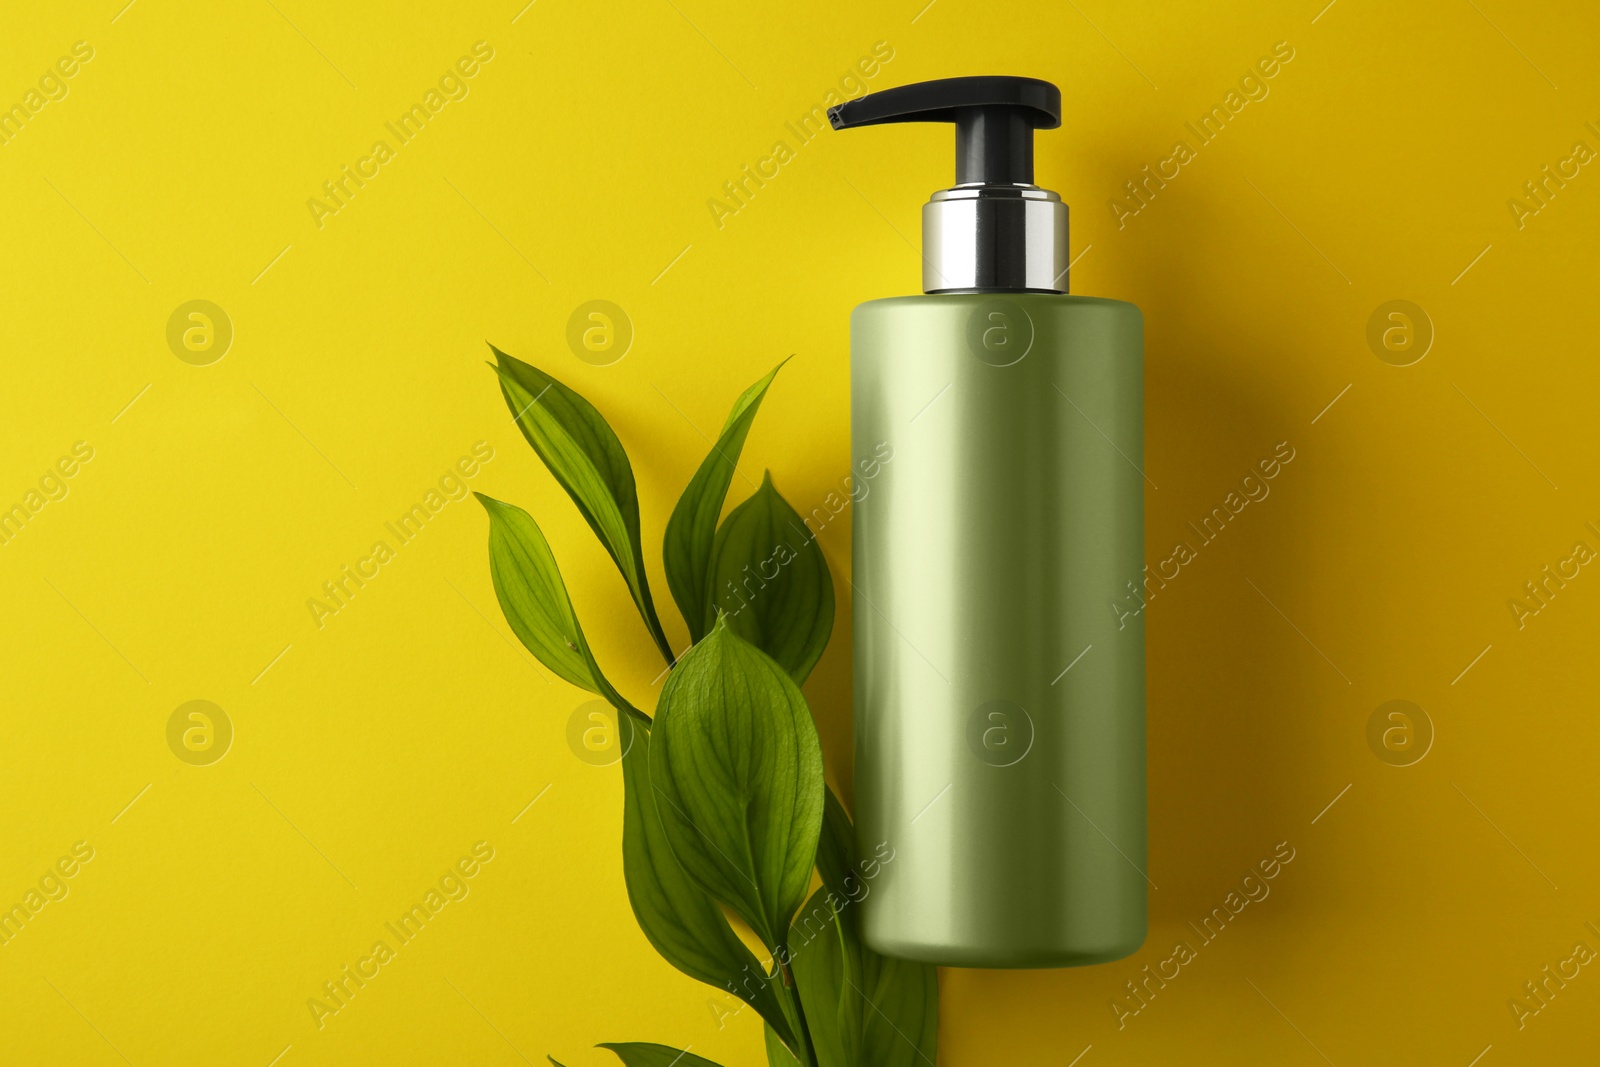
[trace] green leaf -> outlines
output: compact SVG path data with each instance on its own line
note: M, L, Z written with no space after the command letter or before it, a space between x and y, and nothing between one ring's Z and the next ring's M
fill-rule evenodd
M751 1005L788 1042L794 1034L764 968L734 932L725 916L709 896L688 878L672 854L657 809L657 795L650 783L651 732L641 723L625 716L623 768L625 799L623 830L623 866L628 895L640 928L661 956L684 974L733 994Z
M823 884L841 899L854 898L861 877L856 868L854 831L848 815L830 786L826 791L824 820L818 847L817 865Z
M855 993L862 1022L862 1051L859 1063L882 1067L935 1067L937 1059L937 1041L939 994L936 968L930 965L880 956L862 944L863 981Z
M934 1067L937 1057L938 986L935 967L881 956L864 944L858 936L859 901L865 894L842 895L825 884L813 895L794 920L789 933L789 959L802 1000L819 1067ZM841 807L830 809L829 820L841 819L849 832L848 818ZM858 887L863 873L857 867L852 872ZM825 831L823 851L828 851Z
M818 544L799 516L774 488L768 471L759 490L730 513L717 532L711 566L714 595L712 610L721 610L732 630L771 656L798 682L803 682L821 655L829 639L834 615L834 595L829 568Z
M790 958L820 1067L934 1067L937 1057L938 991L936 969L928 965L879 956L859 940L847 906L842 913L835 911L824 887L802 909L791 932Z
M704 1067L720 1067L714 1062L694 1054L663 1045L648 1043L601 1043L595 1047L608 1049L618 1056L626 1067Z
M770 1026L765 1026L764 1031L765 1047L768 1059L769 1067L800 1067L798 1060L778 1035Z
M823 765L817 731L799 688L777 663L719 622L713 632L687 652L666 682L659 700L649 762L651 780L661 799L659 811L673 853L691 878L744 919L770 949L780 945L788 930L788 919L805 897L816 855L824 804Z
M599 412L580 395L543 372L490 346L498 362L495 366L506 403L526 439L574 503L615 562L653 638L670 664L674 657L658 617L649 591L642 550L636 485L630 463L619 439Z
M809 899L795 918L789 933L789 959L805 1012L819 1067L853 1067L860 1062L861 1033L859 1005L862 999L851 992L847 977L859 984L861 970L860 947L854 938L847 939L829 889L822 887Z
M553 554L539 526L525 510L479 493L474 494L490 517L489 555L492 580L503 613L514 633L535 657L566 681L602 696L616 708L632 708L607 680L595 660L578 621Z
M710 562L717 525L745 440L766 392L782 363L744 391L734 404L717 439L677 503L666 527L663 552L666 576L672 595L690 630L691 641L699 641L709 629Z

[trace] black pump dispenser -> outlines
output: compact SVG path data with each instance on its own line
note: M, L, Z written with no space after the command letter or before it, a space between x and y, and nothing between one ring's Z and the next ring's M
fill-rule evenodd
M894 87L830 108L827 114L834 130L898 122L954 122L957 136L957 184L1033 184L1033 130L1060 127L1061 98L1059 89L1051 83L1031 78L996 76L979 76L941 79Z
M1033 131L1061 126L1061 93L1055 85L1038 79L1004 76L977 76L933 80L886 89L830 108L827 115L834 130L900 122L950 122L956 126L956 186L937 192L924 208L924 292L1013 291L1067 292L1067 210L1057 195L1034 185Z

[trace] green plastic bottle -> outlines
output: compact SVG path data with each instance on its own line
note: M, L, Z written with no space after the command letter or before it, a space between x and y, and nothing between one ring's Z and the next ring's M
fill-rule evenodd
M1061 125L1057 87L1034 79L981 77L922 82L861 97L829 112L835 129L903 121L951 121L957 129L957 182L924 207L924 295L870 301L852 316L852 451L868 488L855 502L853 541L856 817L860 848L883 859L861 904L865 940L880 953L955 967L1056 967L1104 962L1131 954L1144 941L1147 919L1143 585L1142 315L1126 302L1067 295L1067 209L1055 194L1033 185L1032 131Z

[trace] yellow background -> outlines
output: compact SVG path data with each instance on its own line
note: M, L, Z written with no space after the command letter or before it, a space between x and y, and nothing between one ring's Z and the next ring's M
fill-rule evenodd
M685 640L657 562L665 518L737 392L789 353L741 464L809 511L848 473L847 312L858 301L917 290L920 204L952 174L949 130L909 126L823 136L802 148L783 125L814 108L880 40L894 50L870 86L969 73L1028 73L1062 85L1064 129L1039 136L1038 179L1073 204L1074 291L1135 301L1147 322L1147 558L1156 562L1281 440L1297 458L1148 608L1151 938L1135 959L1075 971L942 974L944 1063L1243 1063L1544 1064L1589 1062L1600 1039L1600 974L1586 967L1520 1030L1506 1003L1583 941L1600 950L1595 636L1600 630L1600 574L1586 566L1520 631L1506 602L1600 526L1595 293L1600 176L1588 165L1518 230L1506 202L1600 126L1599 17L1588 5L1475 2L1121 6L1101 0L1003 6L948 0L801 7L685 0L414 5L107 1L10 6L0 40L0 103L18 102L78 39L95 55L0 153L6 387L0 395L0 503L9 508L80 439L95 456L0 552L5 735L0 750L0 899L16 902L78 840L96 854L0 953L0 1031L5 1063L329 1064L611 1062L595 1040L657 1039L735 1066L762 1063L757 1021L659 961L635 927L619 874L620 773L575 759L565 727L585 695L548 679L510 639L488 582L482 509L453 501L321 630L305 606L480 439L497 450L470 485L531 509L550 536L597 654L626 694L648 707L659 662L609 561L512 426L487 368L485 339L556 374L596 402L634 458L655 593L675 642ZM319 1031L305 1004L479 840L496 849L470 888ZM319 230L306 205L480 39L495 50L469 87ZM1297 851L1271 888L1120 1031L1109 1004L1283 840ZM1122 230L1106 204L1282 40L1294 60ZM848 782L849 598L843 595L833 643L808 686L834 779ZM588 366L564 342L568 314L597 297L625 307L637 336L620 363ZM1421 763L1394 768L1367 747L1367 718L1391 698L1425 708L1437 736ZM222 706L237 734L220 763L190 767L166 746L167 718L191 698ZM1394 298L1421 305L1438 335L1420 363L1388 366L1364 339L1372 310ZM168 315L196 297L225 308L236 337L220 363L192 367L167 348ZM783 139L795 157L720 229L705 202ZM847 521L821 536L839 587L850 562Z

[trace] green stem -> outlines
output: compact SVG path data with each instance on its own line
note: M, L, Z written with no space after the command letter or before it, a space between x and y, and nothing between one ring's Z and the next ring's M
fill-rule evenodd
M659 650L662 654L669 668L676 666L676 658L657 613L648 586L642 586L642 613L648 629Z
M803 1067L815 1067L818 1059L805 1017L799 991L790 968L785 961L790 957L787 942L779 942L774 954L781 975L784 994L792 1008L793 1022L801 1048L794 1050Z

